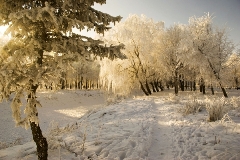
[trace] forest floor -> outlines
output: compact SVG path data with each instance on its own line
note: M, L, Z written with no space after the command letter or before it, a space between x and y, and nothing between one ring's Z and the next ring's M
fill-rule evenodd
M137 160L141 159L150 160L204 160L209 159L224 160L229 159L236 160L240 159L240 102L235 108L228 111L224 118L218 121L212 122L207 122L208 114L206 109L202 108L200 112L184 116L180 112L191 99L192 94L196 97L198 101L204 103L206 97L211 97L210 95L204 96L197 92L183 91L176 97L172 95L173 90L155 93L150 96L137 96L125 99L117 98L111 98L100 91L93 91L63 90L65 91L47 92L38 92L37 96L43 107L39 109L40 126L44 134L47 138L49 146L49 160L77 160L82 159L105 160ZM27 160L37 160L36 149L36 145L32 140L31 131L20 127L16 127L12 118L11 111L10 102L2 102L0 106L0 160L18 159ZM239 99L240 94L240 90L227 90L230 98L235 97ZM216 92L220 98L222 93Z

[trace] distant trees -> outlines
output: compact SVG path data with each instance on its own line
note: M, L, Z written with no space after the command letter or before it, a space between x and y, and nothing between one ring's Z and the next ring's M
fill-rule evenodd
M13 92L14 98L12 104L13 117L17 125L31 127L33 138L37 146L38 159L45 160L47 156L48 145L46 139L43 135L39 125L38 114L36 106L41 106L37 100L35 95L38 88L42 81L46 83L55 81L59 81L62 73L62 69L65 67L62 62L61 58L71 59L70 63L76 61L80 58L88 59L94 56L106 57L110 59L119 58L126 58L120 51L124 46L120 44L113 46L108 46L100 45L104 42L76 34L71 31L75 26L78 30L89 29L93 29L98 33L103 33L110 28L108 24L117 22L121 20L120 16L114 17L108 14L95 10L92 6L96 3L104 4L107 0L91 0L77 1L73 0L63 1L38 0L10 1L0 0L0 25L10 25L5 33L10 33L12 38L4 46L1 50L0 63L0 100L7 99ZM22 119L20 109L23 103L21 98L27 93L27 104L25 110L26 117ZM53 55L46 52L53 52Z
M61 89L88 89L99 88L99 78L100 66L98 61L88 60L83 59L79 59L79 60L70 64L71 63L67 63L65 69L62 70L62 75L60 79L61 87Z
M165 28L163 22L155 22L144 16L131 15L125 21L117 25L114 29L107 33L103 39L110 44L124 43L127 49L123 52L127 55L128 59L121 61L113 61L107 65L102 63L101 77L105 77L104 80L109 82L104 84L106 84L114 86L123 90L131 90L140 86L145 95L150 95L152 91L155 92L163 89L163 85L170 84L174 87L174 91L177 96L180 88L182 92L189 87L190 89L195 91L198 84L201 92L205 95L206 89L209 85L213 95L214 93L213 84L217 83L220 87L225 97L227 97L227 93L224 87L230 84L229 78L235 80L235 87L238 83L238 68L233 69L236 65L230 65L230 57L234 62L239 56L231 56L236 48L236 46L229 39L225 29L220 29L213 24L212 17L207 14L198 18L192 16L189 20L189 24L184 25L180 24L175 24L169 27ZM230 68L235 78L227 74ZM116 82L120 80L116 77L120 77L122 84ZM132 85L137 82L140 85Z

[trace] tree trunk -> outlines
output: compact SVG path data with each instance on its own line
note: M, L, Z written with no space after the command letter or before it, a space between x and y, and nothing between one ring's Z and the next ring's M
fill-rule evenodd
M203 94L207 93L205 91L205 84L204 86L203 84L202 89Z
M76 81L78 80L74 81L75 86L75 90L78 89L78 81Z
M67 89L71 89L70 82L70 80L67 80Z
M205 83L203 77L201 77L199 82L200 86L200 93L201 91L204 95L205 93Z
M48 144L46 139L42 134L42 132L40 126L34 122L31 122L30 120L30 125L32 132L33 139L36 144L37 148L37 150L38 160L47 160L48 158ZM33 82L34 81L30 79L29 81L31 86L30 91L31 89L31 91L28 96L28 99L35 99L36 97L36 93L38 86L38 84L34 85ZM44 50L42 49L40 49L39 51L38 49L37 65L39 65L39 67L42 67L43 61L43 54ZM42 30L43 29L40 29L41 31L36 31L36 37L40 36L41 38L46 39L46 35L47 36L44 31L43 33ZM37 111L36 104L32 106L29 107L35 107ZM37 113L36 111L36 115L38 118L38 111Z
M220 78L218 77L216 77L220 86L221 89L225 98L228 98L228 96L225 89L222 85L220 81ZM215 74L215 76L216 76L216 75Z
M180 81L181 91L184 91L184 80L182 80Z
M98 90L99 88L99 80L97 80L96 87Z
M149 94L150 95L151 95L151 91L147 81L146 79L146 88Z
M239 87L238 77L234 77L236 87L237 91Z
M214 95L214 91L212 83L211 85L211 89L212 95Z
M193 91L193 83L194 82L190 81L190 90Z
M226 97L227 99L228 96L224 87L222 86L219 75L217 73L213 67L213 66L209 59L208 60L209 66L210 66L213 72L213 73L218 81L219 84L222 90L224 97Z
M175 95L178 95L178 75L176 71L174 79L174 85Z
M159 82L160 86L159 87L162 92L164 90L164 86L162 85L162 81Z
M47 160L48 154L48 144L46 139L42 134L41 128L40 128L39 124L34 123L36 122L31 122L30 120L30 125L32 132L33 139L36 144L37 148L38 160ZM38 87L38 85L32 85L31 88L32 94L31 92L28 96L28 99L35 99L36 97L35 98L36 91ZM35 105L31 107L36 107L36 105ZM36 116L38 116L38 113L36 113ZM29 81L33 82L32 80Z
M49 88L52 90L53 90L53 83L51 83Z
M219 81L219 84L223 93L224 97L228 98L228 96L225 89Z
M184 79L183 75L179 75L179 83L181 91L184 91Z
M196 91L196 83L194 79L193 84L193 91Z
M156 91L159 92L158 86L158 82L156 81L152 82L154 83Z
M200 91L201 93L203 89L203 85L201 84L200 84Z
M31 129L32 131L33 139L36 144L37 148L38 160L47 160L48 154L48 144L46 139L42 134L41 128L40 128L39 124L35 124L35 122L30 122Z
M175 95L178 95L178 84L179 83L175 82L175 86L174 87L175 91Z
M62 78L60 81L61 81L61 89L65 89L65 82Z
M153 82L150 82L150 83L152 87L153 92L156 92Z
M224 95L224 97L226 97L227 99L228 96L224 87L221 87L222 91Z
M83 89L83 77L81 75L80 85L80 89Z
M185 89L187 92L189 85L189 81L185 81Z
M140 85L141 88L145 95L148 96L149 95L147 91L145 89L141 81L139 81Z

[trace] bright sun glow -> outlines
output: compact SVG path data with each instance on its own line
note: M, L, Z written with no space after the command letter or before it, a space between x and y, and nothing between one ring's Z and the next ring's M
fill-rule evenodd
M7 26L0 26L0 36L2 36L6 30L7 28Z
M84 30L80 32L75 28L73 28L73 32L79 34L83 35L84 36L88 36L94 38L95 38L96 34L93 30L87 31L88 30ZM8 26L0 26L0 36L2 36L6 30Z

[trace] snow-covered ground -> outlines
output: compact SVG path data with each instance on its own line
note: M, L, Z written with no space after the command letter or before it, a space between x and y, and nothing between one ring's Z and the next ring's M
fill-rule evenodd
M98 91L90 91L92 92L84 91L70 91L64 90L66 91L50 92L41 92L37 93L38 100L40 101L43 107L38 109L41 129L46 132L49 127L50 123L55 121L61 125L67 124L76 120L86 113L89 109L100 108L105 105L105 95ZM27 130L27 131L23 128L19 127L15 127L15 124L12 117L12 113L10 105L10 102L4 102L0 104L0 128L1 126L0 135L0 142L10 143L23 143L32 140L31 130ZM0 148L1 150L1 145Z
M179 96L175 97L169 94L173 90L155 93L151 96L137 96L133 98L120 100L115 99L106 101L106 95L99 91L69 91L47 92L41 92L37 94L43 107L39 109L40 125L49 142L49 160L69 159L76 160L82 159L105 160L137 160L141 159L152 160L192 160L197 159L203 160L207 159L224 160L229 159L236 160L240 159L240 105L228 113L229 119L226 116L222 121L210 122L207 121L208 114L205 109L195 114L184 116L179 112L186 104L189 100L189 96L194 92L181 92ZM30 131L17 127L15 129L11 114L9 102L5 102L0 105L0 160L19 159L28 160L33 160L37 159L36 152L36 147L32 139ZM240 91L234 90L228 90L230 97L235 96L240 96ZM200 102L204 102L205 97L199 93L194 93Z

